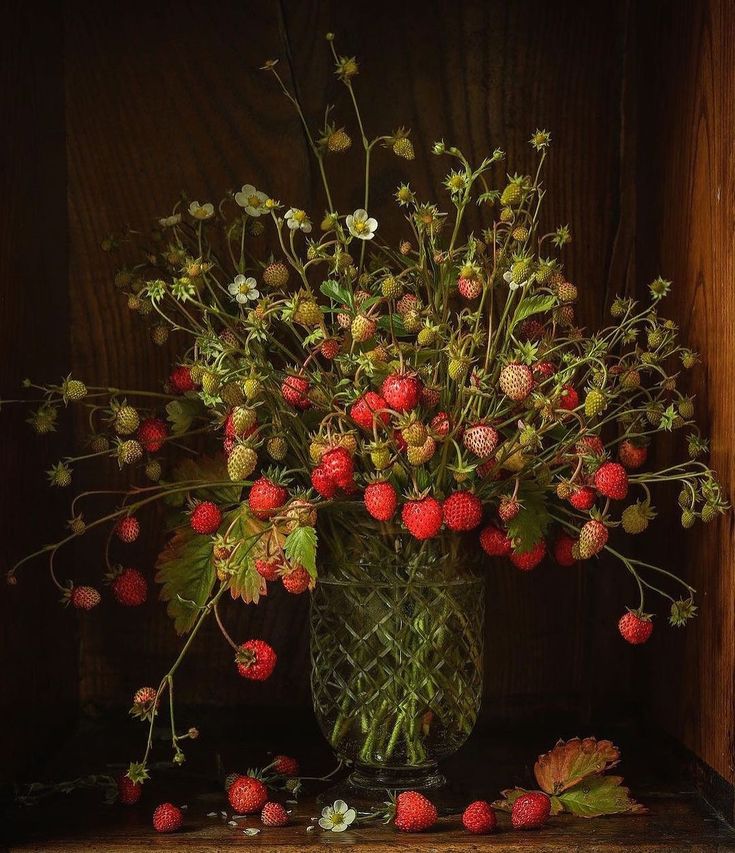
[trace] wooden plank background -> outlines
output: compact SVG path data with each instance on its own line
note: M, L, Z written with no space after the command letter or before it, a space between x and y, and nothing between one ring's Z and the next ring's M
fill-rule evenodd
M580 319L592 328L602 322L612 293L631 287L637 263L649 278L654 267L681 283L678 307L704 272L719 270L732 221L732 175L722 175L724 208L711 208L704 172L712 149L725 170L724 92L733 92L724 36L734 24L724 0L710 0L694 12L680 0L657 2L636 15L628 4L483 0L452 2L352 5L333 2L134 2L125 4L70 0L65 6L63 50L67 186L71 369L90 383L156 389L175 358L177 342L156 350L111 284L115 265L99 247L103 236L124 226L147 224L166 212L182 190L204 202L249 180L288 203L304 204L318 217L323 205L300 125L269 77L257 69L266 58L280 58L282 73L297 85L314 126L320 121L325 98L336 105L336 119L355 131L343 91L333 75L324 33L337 32L339 50L362 60L358 87L369 132L411 127L418 156L413 163L380 158L373 211L386 230L399 222L389 198L398 181L407 179L423 197L436 197L444 163L429 153L434 139L450 139L476 160L497 146L509 151L509 171L529 169L528 137L538 125L552 130L554 145L547 174L546 223L569 223L576 240L568 256L568 271L581 290ZM648 703L646 666L657 672L672 637L664 629L644 651L622 647L614 625L628 597L628 580L617 566L602 562L586 569L561 570L548 566L528 576L507 569L495 570L488 585L486 712L497 717L533 716L541 709L566 709L577 718ZM209 625L176 683L180 700L205 703L308 704L306 600L275 594L260 608L230 607L224 616L235 637L262 635L280 649L280 676L256 687L235 677L229 650ZM80 699L84 705L126 704L132 691L167 669L178 643L160 605L153 601L131 614L111 605L80 623ZM720 572L704 603L705 619L684 641L688 672L695 673L703 656L718 659L711 675L732 676L733 577ZM732 696L709 715L705 733L696 736L673 717L663 690L649 701L654 713L730 780ZM725 319L710 300L691 330L702 350L725 345ZM333 174L339 210L357 206L358 154L352 150ZM723 458L733 402L723 389L712 397L716 458ZM682 716L710 698L680 669L670 668L667 689L682 693ZM708 553L733 560L732 541L708 529ZM33 308L63 338L63 327L50 301L33 300ZM135 556L150 576L153 530ZM708 106L709 148L699 147L702 102ZM694 210L708 242L687 242ZM76 555L88 578L100 571L91 553ZM636 208L636 155L647 193ZM15 345L18 366L34 348L23 337ZM700 25L700 41L687 42L688 14ZM708 373L724 389L729 362ZM692 106L679 110L679 89L686 89ZM690 161L671 142L671 133L693 155ZM723 332L705 342L706 321ZM48 603L53 596L39 583L38 596ZM725 651L713 654L718 629ZM660 30L676 11L677 25ZM718 19L720 40L709 39Z

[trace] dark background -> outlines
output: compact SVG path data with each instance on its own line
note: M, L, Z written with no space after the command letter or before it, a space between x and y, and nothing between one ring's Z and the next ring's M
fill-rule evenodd
M128 225L148 225L169 211L181 190L204 202L249 182L320 217L323 203L301 126L269 76L257 69L267 58L279 58L281 74L298 89L313 127L320 123L325 100L335 104L335 120L356 135L344 89L335 79L324 33L336 32L338 50L361 60L357 89L369 135L410 126L418 157L411 164L378 155L372 210L385 230L398 221L389 194L404 179L424 198L437 198L446 162L430 154L432 142L443 137L476 161L497 146L507 150L509 171L530 169L529 134L539 126L551 130L554 142L546 176L545 217L550 226L569 223L575 241L565 257L570 278L580 289L580 319L591 329L604 322L613 295L634 292L660 272L676 285L665 311L682 325L683 337L706 358L691 380L700 416L712 435L713 462L728 489L732 487L733 384L734 268L735 10L728 0L591 3L537 0L344 4L340 2L78 2L49 4L11 2L5 14L2 74L0 380L2 397L16 397L23 376L55 381L70 371L91 385L158 389L183 339L157 349L112 284L115 262L99 248L103 237ZM666 628L663 609L650 645L634 650L621 642L614 623L634 594L623 568L603 561L566 571L547 564L528 576L498 567L489 581L485 713L497 720L535 720L553 711L581 721L632 714L672 734L731 784L734 758L735 546L732 516L682 537L673 506L653 525L653 551L700 590L701 617L684 633ZM133 690L166 672L180 643L156 598L132 612L108 602L84 619L61 609L41 562L28 566L17 588L0 591L0 630L3 776L29 775L82 712L128 706ZM263 636L278 648L282 663L273 679L256 687L235 676L231 653L212 625L205 627L177 681L177 699L185 703L308 707L307 599L275 594L257 608L231 605L224 616L234 637ZM49 493L43 473L81 433L77 422L50 439L35 439L17 407L0 412L2 560L8 564L60 531L67 514L65 496ZM340 211L356 207L362 168L355 145L330 173ZM99 581L101 569L92 549L70 551L59 573ZM137 554L149 577L158 535L151 531ZM75 484L103 483L98 469Z

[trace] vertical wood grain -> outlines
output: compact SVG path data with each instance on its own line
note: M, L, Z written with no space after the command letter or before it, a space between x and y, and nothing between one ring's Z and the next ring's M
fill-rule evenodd
M684 379L712 443L711 463L718 472L732 503L735 483L735 383L733 337L735 326L735 75L735 6L726 0L691 3L658 1L639 6L639 158L638 261L644 282L659 273L675 281L672 294L661 310L681 325L682 337L701 353L704 363ZM735 639L735 519L732 513L707 527L700 525L682 535L674 512L657 539L661 559L684 574L699 591L700 616L687 631L661 641L645 675L643 693L654 717L731 784L735 780L734 717Z
M60 8L52 8L41 17L35 3L10 2L3 10L3 60L0 64L0 101L4 127L0 139L0 327L0 398L15 399L22 395L21 382L25 376L58 380L69 359L62 47L58 37L62 21ZM0 653L3 673L0 691L0 786L14 778L14 774L47 752L76 713L77 683L75 617L59 608L57 590L50 585L43 562L28 565L16 587L6 586L5 574L14 562L63 529L66 502L47 489L43 460L57 461L63 449L59 435L38 439L25 422L26 411L9 404L0 410L0 468L3 477L0 492ZM66 566L60 561L62 577Z
M530 135L538 125L551 129L555 143L548 167L545 225L570 224L576 242L567 257L570 276L580 286L582 322L599 324L611 278L621 277L613 260L621 221L620 186L621 103L625 6L580 12L578 3L496 2L436 3L428 15L423 3L352 5L314 2L248 3L133 2L124 8L77 0L67 6L65 39L73 366L89 382L153 388L167 372L177 344L155 351L110 284L114 265L99 249L100 238L126 224L145 224L164 214L181 189L200 201L217 199L223 191L250 180L290 204L305 205L317 218L324 207L301 127L271 79L257 69L267 57L280 58L283 76L298 86L312 127L320 121L325 99L336 105L335 120L356 132L343 89L335 78L324 35L336 31L339 51L358 55L363 70L357 84L369 133L390 132L402 124L412 128L418 156L410 165L381 150L377 157L373 209L386 233L401 223L390 196L399 182L408 179L422 198L438 197L446 163L429 153L434 139L450 139L476 160L499 146L509 152L507 171L531 169ZM560 570L551 564L528 577L509 569L496 569L489 585L487 709L496 714L531 712L552 702L572 709L621 690L628 663L618 664L612 627L622 600L615 568L603 565L590 570ZM274 594L262 607L229 607L226 617L236 636L262 635L274 641L282 655L281 677L255 689L235 678L229 652L209 625L181 676L180 698L201 701L308 703L306 651L306 601ZM137 685L152 680L173 656L177 641L159 606L153 601L133 614L106 610L104 619L85 623L83 699L122 702ZM362 204L358 144L329 168L340 212ZM150 574L151 552L138 554ZM596 662L606 660L605 679Z

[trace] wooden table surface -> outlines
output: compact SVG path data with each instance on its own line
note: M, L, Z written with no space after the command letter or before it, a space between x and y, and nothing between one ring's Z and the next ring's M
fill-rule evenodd
M265 764L269 747L300 757L304 774L322 774L329 769L331 760L310 720L286 722L281 714L259 713L271 722L255 725L245 714L224 720L210 717L211 733L189 748L185 768L162 768L146 786L140 803L132 807L103 805L100 791L80 791L16 811L0 824L0 831L8 835L3 851L76 851L126 853L147 848L214 853L238 847L290 853L347 846L382 853L393 850L418 853L463 851L532 851L548 853L574 853L578 851L697 851L735 851L735 833L697 796L680 763L666 744L628 729L597 731L599 737L611 736L623 748L621 771L637 799L649 806L649 815L586 820L564 816L553 817L541 832L513 832L506 815L499 814L499 831L489 836L473 836L463 830L458 816L443 818L434 832L417 835L401 834L389 826L362 827L339 834L307 829L319 812L312 787L293 808L291 824L284 828L264 828L257 817L239 818L235 826L214 767L234 769ZM449 773L467 787L467 799L494 799L502 786L532 785L531 768L536 754L552 746L555 736L533 730L503 731L482 725L468 745L447 764ZM141 735L124 722L122 736L111 738L109 725L85 725L50 764L43 778L56 780L95 770L106 773L131 753L130 734ZM183 830L173 835L158 835L151 828L152 809L165 799L186 807ZM246 836L242 830L247 827L262 829L257 836ZM99 759L102 754L112 763L106 769Z

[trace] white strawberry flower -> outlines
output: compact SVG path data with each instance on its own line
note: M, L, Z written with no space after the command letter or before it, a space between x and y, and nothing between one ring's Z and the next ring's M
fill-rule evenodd
M178 213L173 215L159 219L159 224L163 227L173 227L181 222L181 214Z
M253 185L247 184L242 186L241 190L235 194L234 198L237 204L243 208L247 214L253 217L258 217L267 212L266 204L268 197L265 193L258 191Z
M293 231L300 230L306 233L310 233L312 229L312 224L306 212L300 209L294 208L289 208L285 215L287 227Z
M200 220L206 220L212 218L214 215L214 208L213 204L209 203L200 204L198 201L193 201L189 206L188 210L191 216Z
M336 800L331 807L329 805L322 810L322 815L318 822L320 827L325 830L329 830L333 832L341 832L347 829L347 827L355 821L357 815L355 810L351 808L342 800Z
M229 284L228 290L238 304L242 304L256 300L261 296L257 288L257 283L255 278L245 276L240 274L235 277L233 282Z
M346 217L346 225L350 234L354 237L363 240L372 240L379 224L376 219L369 216L366 210L362 209L356 209L354 213Z

